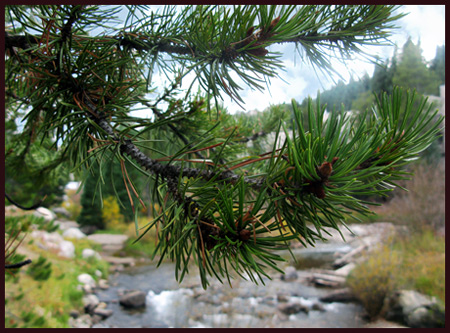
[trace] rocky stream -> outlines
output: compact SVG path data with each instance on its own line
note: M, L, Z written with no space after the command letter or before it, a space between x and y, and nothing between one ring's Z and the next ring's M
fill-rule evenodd
M296 262L289 253L283 253L287 260L284 268L285 275L272 271L272 280L265 279L263 284L256 285L250 281L234 279L231 286L211 278L211 284L206 291L201 286L195 267L191 270L191 274L186 276L181 284L176 282L173 263L164 263L157 269L156 264L136 265L127 265L119 261L115 263L117 271L110 275L109 288L96 291L98 303L105 304L113 314L102 320L97 320L92 324L93 328L117 327L142 328L140 327L213 328L226 327L261 328L280 327L325 328L347 328L364 327L368 325L363 308L344 287L345 278L362 252L374 246L393 231L392 224L380 223L375 225L355 226L351 229L355 234L344 231L345 243L337 233L327 243L319 243L313 248L296 247L293 251ZM383 323L385 327L401 326L391 323Z

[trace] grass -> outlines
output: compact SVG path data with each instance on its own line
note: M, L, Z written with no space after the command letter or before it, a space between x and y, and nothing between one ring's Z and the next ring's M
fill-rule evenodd
M412 289L430 296L435 296L445 304L445 202L444 198L445 188L445 172L444 165L417 165L414 171L415 175L411 180L402 184L409 190L400 194L399 190L391 201L374 209L376 216L376 221L388 221L407 227L408 233L398 236L391 240L390 244L382 246L379 250L369 255L363 263L356 267L347 281L349 286L360 299L371 317L376 317L380 311L382 302L390 289ZM397 258L395 264L391 266L393 258ZM379 280L379 276L384 276L384 281Z
M107 278L109 265L105 262L92 257L87 259L81 257L82 249L89 248L99 250L98 245L92 243L86 239L72 239L75 249L75 257L71 259L61 257L51 251L43 250L27 237L20 246L22 251L45 258L46 266L50 266L51 274L44 280L37 280L35 272L29 266L25 266L13 274L5 273L5 328L20 327L37 328L41 327L63 328L68 327L69 312L74 309L83 312L82 300L83 292L77 288L79 284L77 277L84 272L90 274L94 279L98 279L95 273L98 270L102 272L102 277ZM33 264L39 261L33 259Z

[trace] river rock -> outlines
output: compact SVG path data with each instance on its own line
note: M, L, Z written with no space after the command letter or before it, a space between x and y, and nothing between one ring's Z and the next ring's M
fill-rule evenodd
M84 306L84 309L86 313L93 313L94 310L97 306L100 303L98 297L95 295L91 294L83 297L82 301Z
M385 302L385 318L388 320L393 320L414 328L433 328L444 327L445 323L445 309L441 303L434 297L430 297L413 290L400 290L392 294Z
M92 319L90 315L89 314L85 314L76 319L72 318L69 318L69 325L74 328L90 328L92 325Z
M104 279L100 279L98 282L98 286L99 288L104 290L109 288L109 286L108 281Z
M74 318L75 319L79 317L80 315L79 311L74 309L69 312L70 317Z
M335 290L326 295L319 298L320 302L330 303L335 302L346 303L359 301L356 298L349 288L343 288L341 289Z
M80 239L87 237L86 236L80 229L72 227L67 229L63 232L63 237L67 238L71 238Z
M93 314L99 316L103 319L105 319L109 317L113 314L113 310L109 309L101 308L96 307L93 313Z
M307 313L309 312L309 308L306 306L302 304L298 303L289 303L285 304L280 304L278 307L279 310L283 313L288 315L297 313L301 311Z
M136 308L145 307L146 303L145 304L146 297L146 293L142 291L132 291L127 293L126 293L120 297L119 302L121 305L127 308Z
M284 281L288 282L295 281L298 277L297 271L296 271L295 267L290 266L285 269L285 273L280 276L281 280Z

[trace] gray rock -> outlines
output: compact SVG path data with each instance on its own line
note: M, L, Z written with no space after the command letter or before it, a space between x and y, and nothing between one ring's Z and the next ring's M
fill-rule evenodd
M86 314L83 315L76 319L72 318L69 318L69 325L74 328L90 328L92 325L92 319L90 315Z
M407 315L406 319L406 323L408 327L415 328L445 328L445 308L441 305L437 303L432 303L434 304L425 305L417 308Z
M99 288L104 290L109 288L108 281L104 279L100 279L98 283L98 286Z
M110 309L96 308L93 313L95 315L99 316L103 319L105 319L109 317L113 314L113 310Z
M317 311L321 311L321 312L325 311L325 309L323 305L320 303L316 302L312 305L311 309Z
M99 300L97 296L92 294L91 294L83 297L82 301L84 306L84 309L86 313L92 313L99 303Z
M70 317L74 318L74 319L78 318L80 314L79 311L74 309L75 310L71 310L69 313Z
M279 310L283 313L287 315L298 313L302 311L306 313L310 312L309 311L309 308L306 306L302 304L298 303L288 303L286 304L280 304L278 307Z
M280 277L282 281L291 282L289 281L294 281L299 277L295 268L291 266L290 266L285 269L285 274L281 275L281 277Z
M97 324L103 319L105 319L101 316L96 314L93 314L91 317L92 324L95 325L93 324Z
M336 302L346 303L353 302L357 301L357 299L353 294L349 288L342 288L344 289L339 289L319 298L321 302L329 303Z
M445 321L445 309L441 303L434 297L430 297L413 290L399 290L388 297L384 305L384 317L388 320L399 322L410 327L423 328L444 327Z
M146 293L142 291L132 291L121 296L119 300L119 303L123 306L127 308L136 308L145 307L146 303Z

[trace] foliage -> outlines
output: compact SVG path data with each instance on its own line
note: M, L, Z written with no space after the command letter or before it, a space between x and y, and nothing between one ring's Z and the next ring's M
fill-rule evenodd
M62 203L62 207L66 209L70 214L70 219L74 220L78 220L77 219L81 212L81 205L80 201L82 196L78 194L76 190L74 190L66 189L66 196L67 196L66 200Z
M257 281L266 275L267 266L276 269L281 258L273 250L288 247L289 241L295 239L310 245L326 236L328 228L338 229L345 225L345 218L354 213L369 213L368 204L356 196L368 194L384 195L406 177L403 167L411 161L435 139L441 119L434 119L436 112L413 94L395 88L391 94L379 96L371 110L358 118L349 118L342 108L325 118L325 107L310 100L301 108L293 101L292 106L291 123L278 120L260 126L267 129L276 128L276 137L270 152L255 152L248 157L244 145L250 133L239 123L242 119L232 120L219 105L223 94L244 105L240 92L242 85L261 90L271 77L278 76L282 67L281 54L268 50L272 44L295 43L303 59L325 72L332 72L331 57L337 54L342 61L356 54L364 54L361 45L379 45L386 41L395 21L403 15L394 15L395 6L321 6L188 6L177 9L168 5L160 12L152 12L145 6L110 7L75 5L60 6L7 6L6 11L8 25L6 39L6 89L27 109L24 136L36 127L44 138L52 137L61 159L69 161L74 168L93 176L85 178L83 205L97 206L102 199L101 187L106 183L104 167L112 158L120 168L133 213L137 203L146 206L136 179L129 170L134 168L148 179L148 199L160 206L153 219L143 226L135 224L135 231L141 231L137 241L153 228L157 231L158 243L155 254L175 260L177 280L184 277L192 260L198 263L203 287L208 286L208 275L229 279L235 274ZM94 208L79 215L79 223L103 226L100 209ZM131 116L129 112L141 106L151 110L152 116L146 119ZM159 93L154 79L157 72L165 76L169 82ZM184 96L179 96L182 82L189 74L195 78ZM127 14L122 26L115 24L121 9ZM193 83L199 84L199 93L192 94ZM221 127L216 120L231 124L231 128ZM89 34L90 29L101 27L103 31Z
M437 235L434 231L424 229L420 232L414 232L408 235L398 236L391 240L391 244L384 246L379 250L367 255L365 260L353 270L347 280L348 285L352 291L360 300L371 318L375 318L383 309L384 298L393 290L404 289L412 289L429 296L435 296L445 304L445 238Z
M445 228L445 201L443 196L445 192L445 167L443 163L437 164L426 164L414 166L414 176L411 180L401 183L409 192L400 192L388 203L384 206L378 207L375 210L379 217L385 220L389 220L401 225L405 225L412 230L419 232L429 229L439 231Z
M398 286L397 281L397 277L400 273L398 265L401 261L400 254L393 251L388 246L384 246L373 253L369 254L367 259L363 261L352 271L347 279L347 283L352 292L360 301L371 319L375 319L380 313L383 307L385 298Z
M28 328L68 327L69 312L74 309L83 310L82 297L84 292L78 288L79 283L76 277L83 273L88 273L96 279L95 271L101 270L103 278L107 278L108 270L108 263L92 257L87 259L82 258L82 250L87 247L99 251L99 245L91 243L87 239L72 240L75 246L75 258L68 260L48 251L41 249L28 238L20 245L27 252L35 253L36 257L27 269L21 268L12 275L5 272L5 328L15 327ZM23 225L27 224L28 215L22 217Z
M100 174L95 168L91 168L87 174L82 193L81 200L82 209L76 221L82 226L92 226L98 229L104 229L104 223L102 215L101 204L101 199L98 194L96 190L100 179Z
M438 95L439 93L438 86L439 88L439 82L434 71L430 71L423 59L421 52L420 44L416 45L415 46L410 37L403 47L397 66L396 71L392 79L394 85L405 86L416 90L420 93Z
M38 259L38 260L32 263L34 264L28 267L27 273L37 281L44 281L48 279L50 277L52 270L51 266L52 266L51 262L48 262L46 258L41 255Z
M107 228L119 228L124 225L124 216L120 213L120 209L118 204L116 198L112 196L108 196L103 200L103 204L102 217L105 222Z

